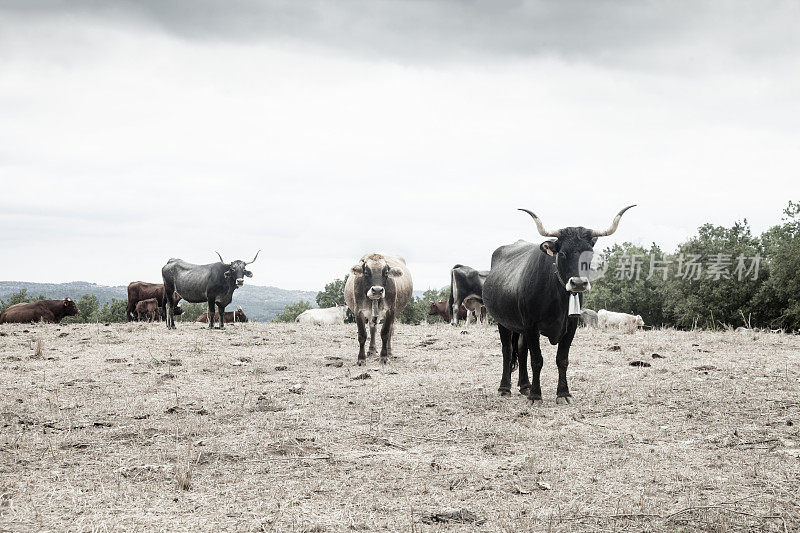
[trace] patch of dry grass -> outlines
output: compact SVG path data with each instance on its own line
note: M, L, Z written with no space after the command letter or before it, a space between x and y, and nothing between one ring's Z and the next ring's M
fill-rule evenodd
M534 408L522 396L499 397L500 351L496 330L470 328L467 334L446 325L397 327L394 362L382 369L375 358L356 368L357 341L353 324L326 329L287 324L247 323L212 332L190 323L171 333L159 324L2 326L0 340L0 378L5 388L0 400L0 530L120 529L297 531L478 529L488 531L788 531L800 529L800 337L772 334L654 331L624 335L594 330L579 330L571 353L570 386L575 402L569 406L555 406L555 350L544 342L543 407ZM28 357L38 337L47 357ZM647 361L651 367L631 367L633 360Z

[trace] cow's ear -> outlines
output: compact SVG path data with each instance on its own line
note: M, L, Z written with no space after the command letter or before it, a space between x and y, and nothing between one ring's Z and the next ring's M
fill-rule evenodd
M540 250L546 253L550 256L554 256L554 254L558 252L559 247L558 246L558 240L554 241L545 241L540 244Z
M245 276L249 277L253 277L253 273L251 271L245 270L244 273Z
M395 267L391 268L390 268L388 272L388 276L394 278L400 277L404 274L403 273L402 269Z
M358 264L351 267L350 272L354 275L359 275L363 274L363 266L362 264Z
M227 278L229 278L231 276L231 272L232 271L228 270L224 273L224 277Z
M592 237L590 240L592 247L594 247L598 239L598 237Z

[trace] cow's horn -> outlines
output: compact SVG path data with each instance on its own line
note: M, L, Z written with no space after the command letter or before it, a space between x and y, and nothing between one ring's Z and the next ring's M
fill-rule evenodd
M612 222L611 226L607 230L600 232L592 229L592 237L599 237L608 236L614 233L617 229L620 220L622 215L629 209L636 206L636 204L633 204L622 209L615 217Z
M549 231L545 229L539 217L532 212L526 209L521 208L517 210L519 210L528 213L532 217L536 224L539 232L542 236L549 237L560 237L560 230L554 231Z
M260 253L260 249L256 254L253 260L245 263L247 265L255 262L256 258L257 258L259 253Z
M216 252L220 259L220 262L227 266L229 266L229 263L225 263L220 254L218 253L220 252Z

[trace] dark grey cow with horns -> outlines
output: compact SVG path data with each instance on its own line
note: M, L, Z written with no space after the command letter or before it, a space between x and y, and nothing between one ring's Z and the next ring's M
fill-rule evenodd
M252 273L245 267L255 261L260 250L251 262L236 260L226 264L220 254L216 252L220 259L218 263L199 265L189 263L180 259L170 259L162 269L162 276L164 281L167 322L168 329L175 329L173 310L175 304L172 297L174 292L178 292L183 300L193 303L207 303L209 314L209 329L214 329L214 306L216 305L220 318L220 329L224 329L224 315L225 307L231 303L234 290L243 285L245 276L252 277Z
M590 289L588 274L594 246L599 237L611 235L616 231L621 217L633 205L620 210L607 230L598 231L581 227L568 227L553 231L545 229L540 219L530 211L522 209L532 217L541 235L554 238L538 245L521 240L499 248L492 254L491 269L483 288L483 300L489 312L497 322L502 345L503 371L499 390L502 395L510 394L514 347L512 338L521 333L519 351L519 384L521 394L527 394L533 403L541 403L540 373L543 363L539 340L540 335L547 337L551 344L558 345L556 359L559 374L556 403L569 403L570 394L566 376L569 351L580 317L582 293ZM532 385L529 380L526 364L528 349L531 354Z

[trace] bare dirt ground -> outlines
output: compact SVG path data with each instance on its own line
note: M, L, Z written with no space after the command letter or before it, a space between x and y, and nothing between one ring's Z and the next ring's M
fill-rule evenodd
M198 324L179 323L177 332L158 324L2 326L0 333L0 530L167 530L298 531L388 530L579 531L800 531L800 337L775 334L651 331L629 335L581 329L572 348L569 375L574 404L556 407L555 349L544 342L543 407L533 407L523 396L498 396L501 362L497 330L438 326L398 326L394 361L384 369L372 358L366 367L355 367L357 349L355 325L326 328L276 324L236 324L223 331L208 331ZM651 367L629 366L638 359Z

